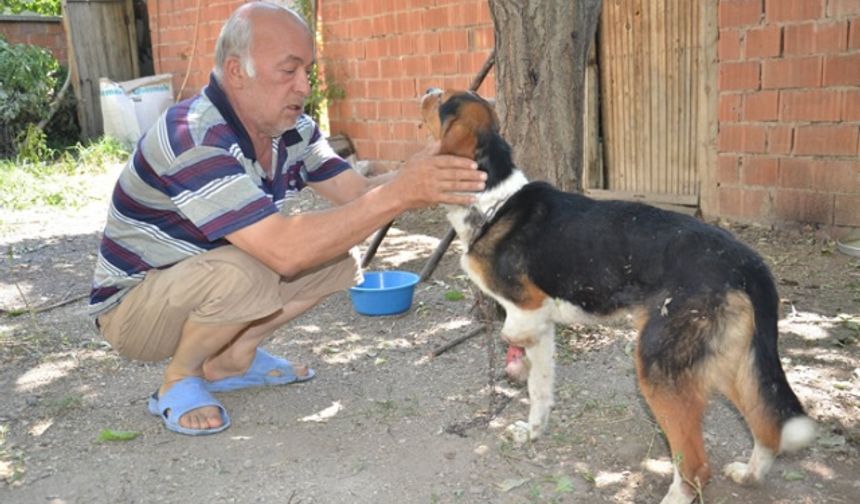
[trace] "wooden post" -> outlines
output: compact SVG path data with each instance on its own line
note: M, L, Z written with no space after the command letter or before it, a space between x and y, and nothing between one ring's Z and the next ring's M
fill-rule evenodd
M136 35L132 0L101 0L94 2L83 0L64 0L63 5L63 18L67 36L70 67L74 66L76 70L72 84L78 101L78 114L84 140L103 134L100 100L99 78L106 78L116 81L125 81L139 77Z

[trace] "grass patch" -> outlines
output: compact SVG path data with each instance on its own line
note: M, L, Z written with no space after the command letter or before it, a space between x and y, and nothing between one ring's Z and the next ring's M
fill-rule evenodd
M70 208L78 208L90 201L87 179L93 175L104 173L108 167L126 161L129 155L119 142L108 137L104 137L87 145L78 144L62 152L46 148L37 149L35 154L9 159L0 160L0 207L8 209L21 210L37 207Z

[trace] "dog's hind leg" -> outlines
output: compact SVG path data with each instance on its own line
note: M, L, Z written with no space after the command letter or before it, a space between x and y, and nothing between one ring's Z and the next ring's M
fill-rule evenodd
M674 468L674 479L661 504L688 504L693 501L710 478L710 471L704 447L701 424L707 401L706 393L698 385L694 379L688 377L672 380L662 378L658 381L651 381L642 368L641 358L637 355L636 362L640 388L657 421L669 442Z
M534 345L525 349L530 365L528 380L528 387L530 404L529 421L529 439L537 439L546 429L550 412L554 402L554 384L555 372L554 361L555 339L555 329L553 324L545 324Z
M767 326L757 328L753 316L753 308L745 295L730 294L725 305L722 338L723 343L707 374L714 386L730 399L744 418L754 438L754 447L748 462L733 462L723 467L724 474L739 484L757 483L766 475L779 452L801 448L810 443L815 433L814 422L807 417L790 387L780 366L775 345L760 344L755 349L755 338L776 338L775 322L769 329L772 334L767 334Z

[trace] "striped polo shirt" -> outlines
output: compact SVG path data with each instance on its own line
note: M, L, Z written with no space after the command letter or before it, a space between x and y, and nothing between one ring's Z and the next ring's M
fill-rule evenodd
M257 161L251 139L213 76L201 94L169 108L141 139L115 185L97 261L90 297L89 313L94 317L115 306L130 289L142 281L148 270L168 267L191 256L228 244L225 236L281 210L286 199L302 189L307 183L326 180L351 167L335 154L310 117L302 114L293 128L274 140L272 146L276 168L270 180Z

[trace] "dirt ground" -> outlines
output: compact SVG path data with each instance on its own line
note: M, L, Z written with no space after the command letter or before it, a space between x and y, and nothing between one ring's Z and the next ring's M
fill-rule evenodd
M219 396L233 418L233 426L221 435L193 438L172 434L146 412L146 398L159 384L164 363L146 364L121 359L102 341L84 310L108 193L114 173L81 183L93 186L93 203L72 212L3 212L0 233L3 256L0 279L0 503L276 502L281 503L658 503L671 481L671 464L665 442L636 389L632 359L633 333L625 328L562 327L558 333L557 402L546 437L534 443L516 444L505 434L505 426L527 417L527 392L501 378L504 346L480 334L432 359L431 351L477 328L473 289L458 269L455 244L445 256L430 281L418 285L412 310L400 317L370 318L355 314L345 293L335 295L278 333L266 346L274 352L313 365L318 377L300 385L227 393ZM773 268L783 300L781 351L790 382L822 430L813 448L778 459L765 483L755 488L738 487L719 473L724 464L750 456L751 440L744 424L727 402L715 398L706 419L706 441L715 475L702 497L706 503L857 503L860 483L860 260L837 253L833 244L809 229L781 230L731 225L730 230L759 251ZM397 220L370 268L420 270L448 227L440 210L416 212ZM99 441L104 429L140 433L129 441ZM336 404L342 408L325 422L302 421ZM462 301L445 299L452 290L466 294ZM482 421L490 407L500 411L489 423ZM490 396L491 362L495 385L500 394ZM297 206L316 204L313 198L303 198Z

